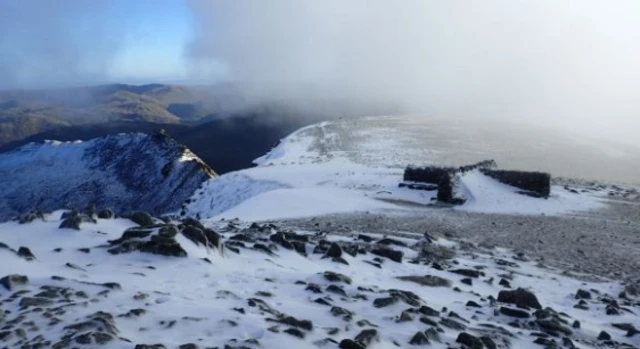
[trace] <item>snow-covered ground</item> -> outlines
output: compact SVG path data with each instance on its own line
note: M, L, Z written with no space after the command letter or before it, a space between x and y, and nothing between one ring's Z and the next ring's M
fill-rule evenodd
M0 277L9 274L26 275L30 282L11 291L0 286L1 309L6 313L0 317L0 347L17 348L26 343L49 343L41 347L65 348L65 338L72 347L133 349L136 344L163 344L167 349L190 343L195 345L180 348L336 348L343 339L354 339L364 330L375 330L376 337L368 349L423 347L409 342L421 332L433 348L462 348L456 341L461 333L488 338L500 348L543 348L532 342L540 337L542 342L571 343L577 348L622 347L622 343L640 346L640 333L627 338L627 331L614 327L638 325L639 304L619 297L623 285L612 281L586 282L560 275L558 271L504 249L487 249L434 236L432 244L420 236L384 241L383 236L367 234L374 241L366 243L358 239L360 232L322 237L300 231L287 241L302 241L307 256L286 248L276 238L277 226L260 229L237 223L220 222L212 227L221 232L223 241L240 252L199 247L180 233L174 239L188 252L188 257L169 257L140 252L113 255L107 252L108 241L118 239L126 229L137 225L126 219L99 219L97 224L83 223L80 230L58 229L61 212L54 212L43 220L21 225L12 221L0 225L0 240L9 247L0 249ZM514 290L519 287L532 291L546 311L533 314L536 309L519 309L513 304L498 299L501 291ZM387 246L404 254L400 263L374 254L371 249ZM403 280L397 277L427 275L446 284L436 287ZM342 263L325 257L323 251L333 241L340 244ZM591 298L582 300L582 309L575 308L578 288L587 291ZM25 246L36 258L30 261L11 251ZM350 280L338 281L324 276L326 271L346 275ZM353 256L346 252L352 245L364 250ZM606 330L612 340L596 340ZM417 260L421 247L411 247L418 243L427 253ZM613 307L618 315L606 315ZM258 248L257 243L267 246L268 251ZM98 346L96 337L106 342Z
M441 157L438 150L422 149L411 143L416 139L393 128L402 118L371 118L321 123L306 127L283 139L277 147L255 161L256 167L224 175L206 182L196 193L185 210L185 214L211 219L238 218L251 221L311 216L334 213L357 212L374 212L397 213L409 208L434 204L435 191L421 191L398 187L405 167L418 161L425 163L440 163ZM476 172L471 172L462 177L462 189L469 199L466 204L455 209L477 212L517 214L539 214L554 215L603 208L602 195L591 193L575 193L560 186L553 186L551 197L545 200L528 197L516 193L516 189ZM474 146L470 144L451 145L463 154ZM476 154L475 162L490 157L493 153Z

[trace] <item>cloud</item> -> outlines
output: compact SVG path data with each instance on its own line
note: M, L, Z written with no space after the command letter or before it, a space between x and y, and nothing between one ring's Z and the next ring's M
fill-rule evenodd
M446 117L493 117L531 122L629 140L640 130L640 100L635 95L640 87L640 46L636 45L636 33L640 32L640 3L633 0L604 1L588 0L540 0L436 1L336 0L314 1L284 0L262 1L240 0L229 1L188 0L196 23L196 37L187 47L192 68L218 66L213 75L245 83L257 95L266 98L275 94L295 94L303 91L289 86L314 85L314 95L337 95L372 101L384 99L401 103L412 111Z

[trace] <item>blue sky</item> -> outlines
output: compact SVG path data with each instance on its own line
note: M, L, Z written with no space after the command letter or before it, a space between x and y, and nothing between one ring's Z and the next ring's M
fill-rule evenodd
M71 85L100 83L114 81L136 81L181 79L187 77L185 51L193 37L193 12L186 0L0 0L0 88L25 88L55 85Z
M429 115L478 117L487 116L526 120L596 133L636 139L640 123L640 67L640 0L445 0L227 0L0 0L0 89L51 87L115 82L138 83L179 81L216 83L223 80L240 81L260 98L273 98L275 94L299 93L297 86L313 85L317 95L364 100L390 100Z
M181 79L187 77L184 49L191 39L193 34L192 15L189 9L183 0L163 0L165 1L142 2L125 1L115 5L114 12L135 13L134 19L128 19L129 30L124 34L123 44L117 51L110 66L110 74L115 80L130 79ZM118 20L113 20L109 25L118 26Z

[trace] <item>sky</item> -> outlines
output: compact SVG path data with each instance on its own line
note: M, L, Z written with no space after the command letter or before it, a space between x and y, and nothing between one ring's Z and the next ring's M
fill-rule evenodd
M0 88L33 88L120 82L138 83L172 81L215 83L225 81L242 82L257 98L312 93L297 86L313 85L313 96L343 97L361 100L387 100L402 104L408 110L441 117L493 117L539 123L633 142L640 128L640 63L640 2L636 0L450 0L446 1L424 0L268 0L0 0Z

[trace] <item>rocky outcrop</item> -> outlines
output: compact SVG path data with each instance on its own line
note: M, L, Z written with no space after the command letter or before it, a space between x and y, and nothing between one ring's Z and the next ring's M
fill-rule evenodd
M162 132L152 135L137 133L112 135L83 142L62 142L49 141L43 144L30 144L6 153L0 153L0 175L5 189L0 195L0 221L8 220L26 212L50 212L57 209L86 207L90 205L109 207L117 213L144 211L157 215L178 210L183 202L205 181L217 174L188 149ZM21 221L26 222L41 217L36 213L23 216ZM99 216L107 218L113 217L112 212L101 212ZM25 174L16 177L16 173Z

